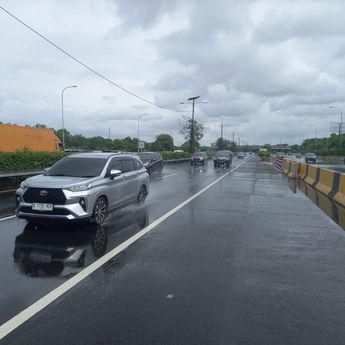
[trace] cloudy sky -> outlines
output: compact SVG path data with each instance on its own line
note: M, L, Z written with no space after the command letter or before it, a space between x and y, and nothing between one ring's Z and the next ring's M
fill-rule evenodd
M277 143L281 142L297 143L308 137L314 137L317 127L318 137L330 135L330 122L340 121L339 111L329 108L330 104L345 109L345 2L341 0L240 1L232 0L179 1L165 0L0 0L2 6L73 55L103 75L140 96L171 110L156 107L129 95L95 75L63 54L0 10L0 121L21 124L43 123L53 128L61 128L61 91L65 86L74 85L79 87L65 91L65 126L74 134L107 136L110 127L112 137L137 136L137 115L148 112L141 122L142 139L152 141L159 132L171 133L178 144L184 141L176 129L183 116L191 116L191 106L179 104L189 97L200 95L200 99L209 103L196 105L196 119L204 124L207 131L201 143L210 144L220 136L220 123L223 118L225 137L232 139L232 134L250 144Z

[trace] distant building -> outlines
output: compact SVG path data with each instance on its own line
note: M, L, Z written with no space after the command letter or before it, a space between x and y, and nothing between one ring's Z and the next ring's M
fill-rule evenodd
M291 146L289 145L285 145L281 144L283 145L278 145L272 146L272 153L287 153L291 151Z
M58 152L62 150L61 142L55 134L53 129L41 128L36 128L13 125L4 124L0 124L0 152L12 152L26 148L27 148L33 151L37 151Z

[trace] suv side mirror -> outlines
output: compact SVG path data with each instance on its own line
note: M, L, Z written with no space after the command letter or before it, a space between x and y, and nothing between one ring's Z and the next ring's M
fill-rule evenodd
M47 174L48 172L51 168L52 167L46 167L48 168L44 168L43 172L45 173L43 174Z
M115 169L111 169L113 170L110 170L109 174L110 178L114 178L121 175L122 173L122 171Z

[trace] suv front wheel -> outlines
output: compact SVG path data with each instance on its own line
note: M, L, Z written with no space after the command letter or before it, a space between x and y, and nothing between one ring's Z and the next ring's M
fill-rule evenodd
M96 202L94 208L94 210L92 218L94 223L98 225L100 225L103 223L107 216L108 212L108 205L107 201L105 197L99 197Z
M140 203L144 203L147 195L146 188L143 184L140 189L137 197L137 201Z

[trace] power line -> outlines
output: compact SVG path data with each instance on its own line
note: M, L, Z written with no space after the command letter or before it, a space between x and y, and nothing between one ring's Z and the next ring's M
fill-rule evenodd
M81 61L59 46L37 31L10 12L3 7L1 5L0 8L2 10L21 24L50 44L82 66L90 71L99 77L105 80L111 84L132 96L137 98L147 103L155 106L159 108L169 110L175 112L186 112L184 111L176 110L171 108L165 107L140 96L129 90L121 86L105 76L95 70Z

